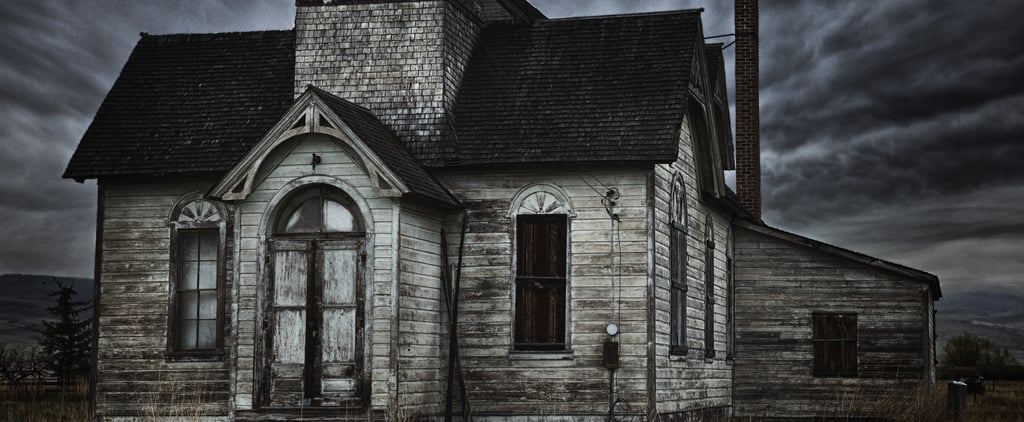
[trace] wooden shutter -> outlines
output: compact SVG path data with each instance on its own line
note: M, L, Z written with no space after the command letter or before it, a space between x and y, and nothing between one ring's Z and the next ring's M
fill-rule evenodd
M812 317L813 322L814 348L814 374L818 376L857 376L857 314L838 314L816 313Z
M567 217L563 215L526 215L517 217L517 243L515 333L515 348L526 350L559 350L565 348L567 236Z

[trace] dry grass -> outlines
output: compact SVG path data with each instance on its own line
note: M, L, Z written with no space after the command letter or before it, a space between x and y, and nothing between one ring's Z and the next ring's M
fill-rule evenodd
M934 386L923 384L905 388L894 392L887 390L870 388L837 394L824 415L826 419L842 421L869 418L897 422L926 422L951 420L947 407L947 381L937 381ZM1000 382L994 386L990 383L987 384L988 390L985 395L968 398L963 422L1024 422L1024 382Z
M0 386L0 421L36 422L65 421L89 421L89 413L87 395L87 385L83 382L64 394L56 388L32 385L13 390Z

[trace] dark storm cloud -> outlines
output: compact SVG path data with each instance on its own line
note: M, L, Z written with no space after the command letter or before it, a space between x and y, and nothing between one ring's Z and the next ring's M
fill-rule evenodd
M1017 141L1024 132L1022 118L1024 112L1024 46L1008 40L1024 39L1024 28L1015 22L1024 12L1024 2L989 2L985 4L954 2L845 3L791 2L790 8L763 9L762 54L762 139L766 156L777 159L766 164L767 204L777 218L793 225L831 215L859 211L849 203L865 205L933 196L937 194L964 192L990 184L1020 183L1024 177L1018 161L1024 158L1024 146ZM797 31L800 36L784 36Z
M133 2L111 1L66 1L0 2L0 51L4 60L0 72L0 122L0 198L4 198L0 204L0 273L16 272L92 276L96 196L94 183L78 184L60 178L70 156L138 39L140 33L213 32L291 27L293 8L292 1L270 1L259 3L235 0L223 2Z
M1015 285L1024 267L1024 153L1024 45L1013 41L1024 38L1024 28L1016 22L1024 13L1024 3L1007 1L969 2L910 1L886 3L789 1L762 4L761 60L762 68L762 140L766 221L815 237L939 274L948 290L980 285Z

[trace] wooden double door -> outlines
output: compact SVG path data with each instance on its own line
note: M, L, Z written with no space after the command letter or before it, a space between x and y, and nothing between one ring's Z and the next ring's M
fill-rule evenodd
M330 406L349 406L359 402L363 381L363 270L365 257L362 238L338 237L334 238L273 238L268 245L268 271L270 275L264 303L262 376L259 385L259 404L265 407Z

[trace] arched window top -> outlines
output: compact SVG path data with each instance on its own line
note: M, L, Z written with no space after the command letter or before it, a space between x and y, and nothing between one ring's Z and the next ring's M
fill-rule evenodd
M553 185L543 184L539 184L526 187L516 194L512 201L509 213L510 216L529 214L564 214L574 217L575 213L570 200L566 194L559 188Z
M195 199L183 205L180 209L175 221L179 223L192 223L196 224L209 223L220 223L223 219L217 207L211 202L201 199Z
M711 212L706 215L705 226L705 241L709 247L715 247L714 223Z
M282 211L278 216L274 229L275 234L306 234L363 232L363 227L351 199L336 189L325 185L315 185L295 193L287 202Z
M688 225L687 200L686 188L681 175L677 174L673 180L671 196L670 210L672 222L681 225L685 231Z

